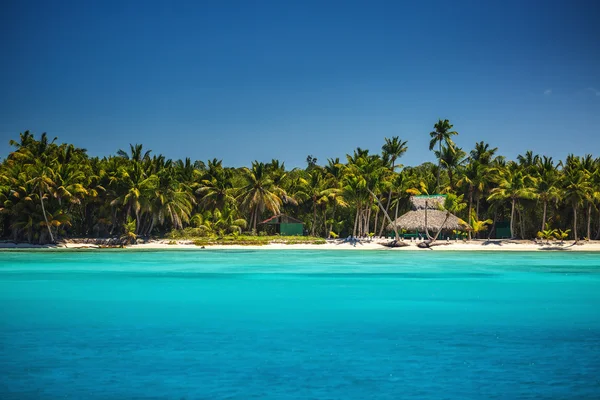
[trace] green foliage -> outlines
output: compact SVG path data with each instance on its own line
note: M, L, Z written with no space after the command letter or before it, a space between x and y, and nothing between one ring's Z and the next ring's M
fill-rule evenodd
M556 237L561 240L561 243L568 238L569 235L571 231L571 229L561 230L563 229L559 229L558 228Z
M232 234L224 237L214 238L194 239L193 243L197 246L226 245L240 245L257 246L266 245L272 243L278 243L291 245L294 244L325 244L326 240L322 238L307 237L299 236L257 236L239 235L235 238Z
M537 155L530 151L510 162L495 154L498 150L481 141L469 152L464 151L452 141L457 134L448 120L439 120L430 135L430 149L436 151L437 165L427 162L414 166L404 166L397 161L407 152L407 142L395 137L385 138L380 154L370 153L368 149L357 148L343 160L330 158L322 167L311 155L308 168L287 169L282 161L253 162L250 168L229 168L217 159L193 162L189 159L172 161L135 143L114 155L102 158L88 156L86 150L51 140L45 133L37 137L26 131L10 142L13 151L0 161L0 236L7 239L37 243L54 242L70 236L97 237L121 237L128 242L155 236L176 240L186 238L205 241L268 237L261 222L280 213L302 221L313 237L361 236L382 234L395 218L410 210L409 196L421 194L447 194L444 208L470 223L475 233L485 231L492 215L497 222L510 221L512 235L531 238L539 231L542 237L551 237L538 228L551 219L560 232L591 238L600 230L598 211L600 207L600 159L588 155L584 157L570 156L556 164L551 158Z
M122 236L121 234L121 241L124 243L128 244L132 244L136 242L137 238L137 234L135 233L137 230L137 224L135 220L129 217L127 223L124 224L124 228L125 230L123 234Z

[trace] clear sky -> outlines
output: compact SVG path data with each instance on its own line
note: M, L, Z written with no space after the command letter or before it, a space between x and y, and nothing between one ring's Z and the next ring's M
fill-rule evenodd
M240 166L277 157L290 167L303 166L309 153L324 163L328 157L342 157L358 146L379 152L385 137L400 136L410 147L403 161L408 166L435 159L428 149L429 133L438 118L449 118L460 135L455 141L468 152L479 139L490 143L511 159L529 149L561 159L568 153L600 155L600 1L363 1L131 1L22 1L2 1L0 20L0 158L9 152L8 140L27 129L87 148L91 155L110 155L134 142L172 158L223 159L226 165Z

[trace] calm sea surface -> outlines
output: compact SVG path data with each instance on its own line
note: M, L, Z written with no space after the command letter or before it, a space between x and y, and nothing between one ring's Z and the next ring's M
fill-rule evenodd
M0 399L600 399L600 253L487 253L335 251L201 251L0 251Z

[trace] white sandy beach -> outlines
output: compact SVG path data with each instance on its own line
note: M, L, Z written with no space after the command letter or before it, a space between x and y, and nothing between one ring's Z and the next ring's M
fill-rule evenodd
M566 241L562 244L555 242L541 244L528 240L474 240L465 242L461 241L439 241L430 249L424 249L417 247L418 242L405 241L409 245L404 247L389 248L382 245L386 240L374 241L364 240L353 243L344 242L340 240L331 240L324 244L291 244L273 243L266 245L214 245L203 247L196 246L190 241L178 241L174 244L169 244L168 240L154 240L146 243L127 246L123 249L136 250L157 249L200 251L204 249L226 249L281 250L291 249L298 250L330 250L359 251L365 250L382 251L573 251L600 252L600 241L580 241L578 245L574 245L573 241ZM34 249L39 248L62 249L100 249L98 245L86 243L66 243L53 246L44 246L21 243L17 244L9 243L0 243L0 249Z
M291 244L273 243L261 246L235 245L218 245L206 246L206 249L247 249L280 250L290 249L301 250L339 250L354 251L358 250L391 251L515 251L600 251L600 241L580 241L578 245L573 245L572 241L563 243L537 244L532 241L506 240L495 240L491 241L479 240L451 242L439 241L430 249L424 249L417 247L418 242L407 241L408 246L404 247L389 248L382 245L385 241L360 241L355 244L339 241L329 241L325 244ZM128 246L129 249L186 249L193 250L202 248L191 244L179 243L174 245L168 244L164 241L156 241L148 243Z

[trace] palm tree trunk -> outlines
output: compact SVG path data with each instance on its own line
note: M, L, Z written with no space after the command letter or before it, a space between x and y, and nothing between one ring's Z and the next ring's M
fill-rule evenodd
M357 204L355 220L353 230L353 236L356 237L358 221L359 219L360 208L360 204L361 203Z
M146 235L149 236L151 233L155 223L155 218L153 217L151 217L151 222L148 230L147 231Z
M257 230L257 226L258 214L259 214L258 210L258 206L257 204L255 209L254 216L254 223L253 228L256 233Z
M591 238L591 219L592 207L592 203L588 201L587 223L587 240L589 241Z
M599 213L598 230L596 235L595 240L600 240L600 213Z
M323 220L324 236L326 239L329 235L329 233L327 231L326 214L326 205L323 209Z
M511 214L510 226L511 234L511 239L514 238L515 238L514 231L514 227L515 209L515 200L514 198L512 199Z
M377 232L378 222L378 220L380 209L378 208L375 214L374 227L373 232Z
M315 236L315 230L317 221L317 216L316 203L313 198L313 221L311 229L311 236Z
M51 243L54 243L54 239L52 233L50 225L49 225L47 217L43 200L43 196L41 188L39 190L40 200L44 218L50 237Z
M471 221L472 205L473 191L471 185L469 188L469 197L468 212L467 221ZM468 240L470 241L472 238L471 230L469 230L468 233Z
M387 212L375 194L369 189L368 190L369 192L373 197L376 201L379 207L383 210L384 214L388 220L390 224L391 224L394 226L395 238L397 241L399 238L399 236L396 227L394 223L389 216Z
M396 222L398 218L398 214L399 208L400 198L398 198L397 201L395 208L395 217L393 225L394 225L394 229L397 230L397 224Z
M440 138L439 143L439 153L440 157L438 159L437 177L436 180L436 192L440 193L439 192L439 186L440 176L441 162L441 158L442 142Z
M428 239L430 240L433 238L429 235L428 228L428 203L426 200L424 213L425 219L425 234Z
M494 212L494 217L492 226L489 232L487 240L489 241L491 238L491 236L494 231L496 225L497 213L497 209L495 209Z
M392 188L390 188L388 195L385 211L389 213L389 207L391 202L392 192ZM378 236L381 236L384 229L385 223L385 219L382 218L382 223ZM395 159L394 161L393 159L391 168L392 174L392 176L394 171L395 165ZM377 224L375 224L375 228L374 231L378 230L377 229Z
M372 205L370 201L369 204L366 210L365 211L365 226L364 235L367 236L369 235L370 229L371 212L372 210L371 205Z
M573 210L574 214L573 223L573 231L575 242L576 243L578 243L579 237L578 239L577 228L577 208L576 204L573 204Z
M517 210L519 218L521 233L521 238L524 239L525 239L525 230L524 225L525 227L523 213L520 209L520 205L518 202L517 207L518 205Z
M544 200L543 205L543 211L542 226L540 230L541 231L545 230L547 212L547 202L548 201Z
M331 223L329 229L327 233L328 237L330 236L330 232L334 231L333 230L333 225L335 221L335 216L336 206L335 199L334 202L332 212Z
M449 218L450 214L448 211L446 214L446 216L442 224L438 230L434 238L432 238L429 244L430 245L436 241L439 235L444 227L446 223Z
M136 210L136 227L135 232L136 236L138 234L141 223L139 216L139 212L140 211Z

